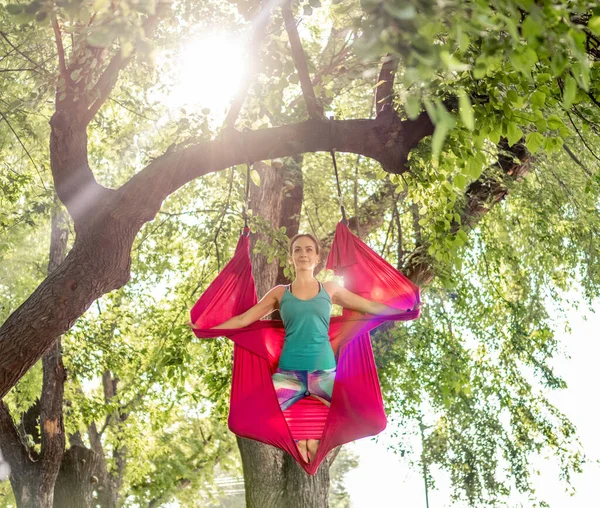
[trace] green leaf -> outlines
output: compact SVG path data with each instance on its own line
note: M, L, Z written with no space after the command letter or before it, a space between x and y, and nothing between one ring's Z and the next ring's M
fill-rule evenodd
M540 24L535 21L531 16L527 16L521 25L522 32L523 36L531 42L535 40L539 35L540 37L542 33Z
M537 83L541 83L540 84L549 82L551 79L551 74L547 73L541 73L537 75L536 78Z
M431 100L426 97L422 100L428 115L432 122L437 124L439 120L438 115L438 111L434 104Z
M583 65L579 62L575 63L572 68L572 72L580 88L586 91L590 90L589 89L590 81L590 70L586 60L586 65Z
M432 157L436 160L439 156L445 140L449 131L448 126L441 122L436 125L434 133L432 137Z
M567 76L564 83L563 98L563 105L565 109L569 109L573 103L575 99L577 91L577 84L575 80L572 76Z
M551 115L547 120L547 124L549 128L553 130L558 129L565 124L563 122L557 115Z
M508 91L506 95L508 101L509 101L513 104L515 104L519 103L519 97L515 90L512 89Z
M600 35L600 16L594 16L588 20L588 28L593 32L598 35Z
M416 11L414 6L409 4L407 5L399 6L394 3L386 2L384 4L384 8L389 14L397 19L404 20L408 20L413 19L416 15Z
M303 13L305 16L309 16L312 14L313 10L311 6L309 5L304 5L303 8Z
M80 77L81 73L81 69L79 68L71 72L70 76L71 80L73 80L75 83Z
M440 53L440 58L444 64L445 64L449 71L456 71L458 72L467 70L471 67L469 65L462 62L457 59L446 50L442 50Z
M459 174L454 177L453 182L460 190L464 189L466 185L466 179L464 175Z
M255 170L253 168L250 172L250 178L254 184L258 187L260 186L261 181L259 173Z
M470 100L467 94L465 92L459 96L459 111L460 117L467 129L472 130L474 129L474 113L472 105Z
M489 134L489 138L492 143L497 144L499 143L501 136L501 132L497 129L493 129Z
M535 125L537 129L538 132L543 133L547 130L547 124L546 120L542 118L543 119L540 119L535 121Z
M538 108L538 109L543 107L545 103L546 98L546 94L538 90L533 93L530 98L530 101L532 105Z
M556 152L562 149L564 142L562 138L558 137L548 137L550 138L545 138L544 143L544 150L550 153Z
M317 8L321 7L321 3L320 0L309 0L309 3L311 7Z
M538 132L532 132L527 134L526 139L526 145L528 150L532 153L536 153L544 143L544 136Z
M523 137L523 132L519 126L513 122L509 122L507 130L507 138L510 146L512 146L517 142Z
M468 162L467 167L467 174L474 180L478 178L481 174L483 170L483 164L476 159L471 157Z
M6 7L7 12L13 15L17 15L22 13L24 10L24 6L17 4L7 4Z
M412 94L406 94L404 104L405 110L407 115L409 119L413 120L417 118L421 111L421 105L418 97Z
M478 80L482 79L486 76L487 72L487 67L485 63L479 59L478 59L475 66L472 71L474 79Z

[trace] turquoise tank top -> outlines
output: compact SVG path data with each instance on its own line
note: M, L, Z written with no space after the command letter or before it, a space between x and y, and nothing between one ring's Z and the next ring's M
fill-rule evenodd
M307 300L301 300L291 293L288 287L284 293L280 303L280 314L282 318L285 330L285 340L279 363L279 368L285 370L303 370L310 371L332 369L336 367L335 357L330 343L328 334L332 305L331 298L321 283L319 292L314 298Z

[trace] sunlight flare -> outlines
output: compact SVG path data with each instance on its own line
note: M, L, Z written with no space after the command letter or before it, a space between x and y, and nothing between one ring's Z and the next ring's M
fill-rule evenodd
M217 116L225 115L230 102L233 98L246 72L247 62L242 38L223 33L215 33L191 41L183 46L179 54L175 75L175 83L169 100L170 106L181 107L189 107L208 108Z

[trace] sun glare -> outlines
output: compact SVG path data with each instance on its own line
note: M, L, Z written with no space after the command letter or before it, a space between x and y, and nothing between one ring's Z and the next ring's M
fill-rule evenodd
M172 106L187 107L210 108L212 114L218 117L225 116L229 104L238 89L247 67L247 60L245 56L245 47L242 38L235 38L228 34L216 33L208 36L193 40L181 48L176 67L176 80L171 95L170 102Z

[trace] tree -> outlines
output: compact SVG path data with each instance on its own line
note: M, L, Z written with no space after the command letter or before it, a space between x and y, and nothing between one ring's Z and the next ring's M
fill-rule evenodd
M573 433L567 421L518 372L523 364L555 388L562 383L547 364L556 349L543 303L543 292L566 286L585 267L583 283L589 297L597 295L598 222L591 205L598 195L598 180L588 161L597 157L588 137L597 134L598 12L586 2L557 6L526 1L497 3L363 2L344 1L319 9L317 1L303 7L304 15L327 13L334 21L325 45L317 22L301 42L290 5L236 4L240 14L253 22L252 58L260 63L243 86L223 130L211 131L204 113L193 114L167 127L150 151L120 160L121 151L149 121L146 115L161 109L145 100L151 45L166 49L191 29L174 26L174 18L196 20L198 8L213 18L240 27L228 7L185 2L170 9L163 4L101 5L88 3L7 5L2 21L6 68L2 76L13 97L2 114L5 137L22 149L30 166L23 176L5 178L8 197L16 210L22 198L45 203L31 196L32 175L49 158L55 190L71 216L77 236L66 258L6 320L0 330L0 384L3 396L98 297L124 286L130 278L131 250L142 226L156 217L165 199L192 180L242 163L283 158L284 172L265 167L260 189L272 189L266 179L279 180L279 192L299 185L285 185L285 171L303 175L304 214L322 239L333 231L334 207L324 200L331 188L321 179L325 160L312 152L335 150L362 157L359 170L345 170L346 181L354 181L354 226L377 242L417 283L431 285L431 310L417 327L383 332L378 338L382 367L391 362L387 387L412 391L404 404L391 395L390 400L409 419L427 401L442 414L429 437L431 459L453 470L457 488L471 502L497 499L507 488L494 474L502 465L490 459L500 452L521 475L516 487L527 490L526 466L529 453L547 445L557 450L566 474L579 467L580 457L568 448ZM537 259L526 244L518 251L497 239L498 230L539 238L546 250ZM258 207L281 217L275 228L298 226L284 222L301 214L276 213L284 196L269 190ZM505 438L468 443L457 438L482 426ZM250 472L258 466L241 444L248 492L262 491ZM268 492L283 492L282 462L261 478L273 480ZM415 366L420 362L438 366L439 390ZM472 303L474 279L488 281L490 293ZM30 151L23 139L41 139L46 134L51 138L49 155L39 146ZM232 128L260 118L275 126L241 132ZM258 264L260 289L270 286L277 276ZM475 362L465 338L471 332L483 342ZM50 133L44 133L40 119L27 113L36 110L51 114ZM258 248L270 258L282 255L277 243ZM303 98L282 107L281 97L301 90ZM562 272L541 276L559 258ZM586 225L583 232L568 227L574 217ZM340 156L345 168L359 167L359 161ZM399 365L410 367L411 375L404 385ZM420 349L422 336L431 337L432 350ZM97 141L118 132L113 147ZM26 85L32 92L16 99L15 90ZM509 428L500 424L503 410L511 415ZM350 119L325 120L325 110ZM254 227L277 238L260 220ZM559 168L548 160L568 156ZM7 226L19 220L10 215L2 220ZM323 468L320 486L327 485L327 469ZM459 325L444 315L462 316ZM172 348L180 360L185 348ZM516 200L503 203L509 192ZM310 488L321 495L326 488ZM267 507L264 497L255 502Z

